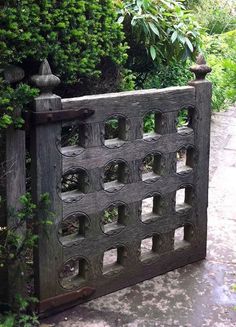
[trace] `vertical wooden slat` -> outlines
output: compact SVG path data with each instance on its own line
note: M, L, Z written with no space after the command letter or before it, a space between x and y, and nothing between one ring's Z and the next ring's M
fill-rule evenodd
M1 166L0 181L0 193L2 201L0 211L0 227L5 227L10 228L15 226L15 217L10 213L20 208L19 198L26 192L25 175L25 131L15 130L13 126L5 131L1 131L0 144L1 161L0 166ZM16 293L22 293L23 289L23 280L19 263L16 261L15 265L10 267L0 268L0 278L1 282L0 287L0 298L5 302L11 302ZM24 225L21 230L17 230L17 233L22 234L25 230Z
M195 141L198 158L196 165L195 184L195 211L196 217L197 239L198 246L202 248L202 258L205 258L206 254L207 236L207 218L208 196L209 174L209 161L210 139L211 104L212 88L211 82L205 80L205 76L212 70L206 65L205 59L200 55L197 59L197 64L190 69L196 76L196 80L188 84L195 87L196 100L195 105L195 113L193 117L193 128L195 132Z
M36 295L42 300L56 294L57 290L58 270L58 266L61 264L62 256L61 246L57 238L57 226L62 218L62 202L58 194L58 188L60 186L62 163L61 155L57 143L60 143L61 131L61 123L56 123L52 125L48 124L37 126L31 130L31 146L32 168L32 191L33 199L38 206L40 202L41 195L48 193L50 197L50 202L49 211L53 213L53 222L51 226L42 224L43 220L50 218L45 216L43 210L37 212L36 221L38 228L37 232L39 236L37 249L35 249L34 258L35 284ZM33 76L32 79L36 85L41 89L41 95L35 99L34 112L47 112L61 109L61 98L51 93L53 88L59 83L59 79L51 73L50 66L45 59L40 68L39 75Z

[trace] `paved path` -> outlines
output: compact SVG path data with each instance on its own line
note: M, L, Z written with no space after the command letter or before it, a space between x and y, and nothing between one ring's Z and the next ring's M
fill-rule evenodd
M224 113L217 114L212 117L212 134L210 172L209 210L208 254L206 260L176 270L134 286L90 302L85 305L78 306L48 319L44 323L50 326L67 327L117 327L121 326L130 327L151 327L155 326L162 327L175 326L182 327L236 327L236 293L233 289L236 284L236 108Z

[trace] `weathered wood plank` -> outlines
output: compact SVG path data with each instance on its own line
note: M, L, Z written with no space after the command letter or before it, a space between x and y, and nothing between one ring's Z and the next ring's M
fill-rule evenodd
M104 233L100 229L100 233L96 233L96 238L95 235L95 229L90 237L78 239L74 238L71 242L69 239L64 243L65 248L64 253L65 258L68 259L78 253L82 256L89 258L94 255L99 256L100 255L115 244L119 244L128 245L132 244L133 240L141 240L145 239L149 235L157 234L161 235L172 231L188 223L195 223L195 219L193 210L189 209L184 215L177 215L174 213L166 215L159 217L150 223L142 223L140 218L137 214L135 222L131 220L125 227L122 231L113 234L112 237L104 237ZM91 249L93 249L96 248L95 253L91 253ZM94 227L92 222L91 229L95 228ZM99 247L96 246L99 244Z
M20 197L26 192L25 171L25 158L26 154L25 145L25 131L16 130L12 127L7 130L1 132L0 142L1 152L1 162L0 185L1 195L0 226L10 228L16 225L15 217L11 213L21 208L19 201ZM1 278L6 282L1 284L4 287L0 287L0 298L11 303L16 293L22 294L24 290L24 283L20 268L17 262L14 267L9 267L3 272L0 266L0 274ZM22 226L21 230L17 229L19 236L24 234L25 230L25 226Z
M102 191L85 194L78 193L78 197L75 192L68 192L63 194L63 213L64 217L78 210L87 213L88 215L92 214L101 208L103 209L107 207L110 203L119 202L124 202L125 204L129 204L135 202L140 201L145 198L148 194L157 193L164 195L173 192L178 189L183 185L192 185L194 181L194 178L192 173L184 175L170 175L161 177L154 183L146 183L141 181L136 183L125 184L125 185L120 191L111 193L104 191Z
M102 167L111 160L115 160L121 158L128 162L132 160L144 159L149 153L157 152L164 153L170 153L177 152L182 146L187 145L194 145L194 135L190 129L190 134L183 136L179 133L175 133L163 135L159 137L154 141L149 142L144 139L137 139L132 142L128 142L124 143L121 147L115 147L111 149L104 146L87 148L82 150L76 146L66 147L62 148L63 160L63 170L64 172L69 169L78 165L84 167L89 170L98 167Z
M62 99L62 107L64 110L68 110L84 108L95 110L95 114L87 119L88 122L98 122L108 118L113 115L120 114L124 115L130 118L139 116L143 116L150 111L159 111L164 112L173 111L177 111L185 107L194 106L195 100L195 89L190 86L185 87L177 87L158 90L157 89L133 91L109 94L86 96L78 98Z
M197 223L197 227L200 231L199 238L199 244L205 251L206 256L207 234L207 218L208 196L209 174L209 162L210 140L210 131L211 109L212 84L206 80L198 80L190 83L191 85L195 87L196 93L196 110L193 119L193 126L195 133L195 141L198 157L195 167L196 172L194 180L195 187L196 209Z
M50 206L46 209L53 214L53 220L51 226L43 224L43 220L51 218L46 216L44 210L38 210L35 220L38 227L37 232L39 235L38 244L35 250L34 256L35 284L36 295L41 300L54 295L57 288L58 271L58 265L60 265L62 260L62 250L58 243L57 234L53 231L62 217L62 204L57 192L57 188L61 178L61 169L62 167L61 156L57 149L58 145L56 146L61 136L61 123L56 123L52 125L42 125L32 130L31 143L32 171L32 192L33 198L36 204L40 204L41 195L48 193L50 198ZM58 83L57 78L53 75L47 62L44 62L41 67L39 75L36 75L33 79L38 87L42 87L40 82L38 86L38 80L43 82L42 94L35 99L34 108L34 112L47 112L61 109L61 98L51 93L54 86Z

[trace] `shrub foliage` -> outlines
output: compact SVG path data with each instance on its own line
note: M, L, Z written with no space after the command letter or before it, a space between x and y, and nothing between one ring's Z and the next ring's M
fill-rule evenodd
M129 45L127 66L132 70L138 74L137 83L139 87L143 87L143 77L152 72L159 71L160 66L166 67L174 61L180 61L184 62L188 58L194 56L199 49L201 41L201 34L202 30L191 12L187 10L182 0L177 1L173 0L126 0L122 1L116 0L120 7L120 14L119 21L123 23L127 41Z
M27 63L31 62L32 66L43 59L48 58L53 68L54 72L62 77L64 81L74 82L79 78L84 76L89 77L99 76L100 71L98 67L102 58L109 57L113 63L120 64L125 60L126 54L126 47L123 42L123 36L122 27L117 22L116 11L112 0L64 0L60 1L52 0L44 0L40 1L28 0L13 0L6 1L1 9L0 18L0 25L2 28L0 31L0 65L12 63Z

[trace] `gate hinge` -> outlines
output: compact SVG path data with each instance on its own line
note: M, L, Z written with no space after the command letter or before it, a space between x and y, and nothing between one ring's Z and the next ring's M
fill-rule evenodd
M25 111L22 115L22 116L25 121L25 129L29 129L33 126L60 122L64 121L77 120L84 120L93 115L95 111L87 108L81 108L83 109L66 110L62 110L45 112L41 112Z
M56 309L59 308L68 307L68 305L72 305L89 298L95 293L96 289L92 287L85 287L81 289L80 290L67 293L56 296L52 298L46 299L42 301L39 302L39 313L52 312Z

